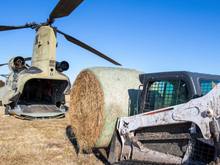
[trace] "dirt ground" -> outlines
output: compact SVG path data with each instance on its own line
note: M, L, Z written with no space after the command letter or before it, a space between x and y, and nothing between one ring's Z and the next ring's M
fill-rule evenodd
M64 119L59 119L39 120L29 121L18 119L12 116L4 116L2 108L0 108L0 165L25 165L29 164L34 165L78 165L84 164L99 165L103 164L94 154L86 155L80 154L77 156L74 146L69 139L72 139L67 137L69 125L68 114Z

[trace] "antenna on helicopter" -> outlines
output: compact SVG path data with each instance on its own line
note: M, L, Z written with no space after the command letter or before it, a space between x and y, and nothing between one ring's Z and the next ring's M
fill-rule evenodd
M70 15L70 13L76 9L83 1L84 0L60 0L50 14L49 17L46 22L37 24L38 23L28 23L24 25L20 26L8 26L0 25L0 31L13 30L27 28L37 29L41 26L49 26L54 29L54 31L62 35L70 42L81 47L81 48L85 49L102 58L116 65L118 65L120 66L121 64L104 54L97 50L93 48L87 44L71 36L61 31L52 25L55 21L56 19L64 17ZM6 64L1 64L4 65L8 65Z

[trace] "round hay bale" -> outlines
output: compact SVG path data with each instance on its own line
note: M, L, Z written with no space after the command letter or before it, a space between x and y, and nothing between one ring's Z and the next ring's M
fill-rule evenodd
M82 71L77 77L73 85L73 87L70 93L70 110L69 110L72 128L76 137L81 150L88 151L95 147L106 147L109 145L112 135L114 131L116 121L118 117L124 116L128 116L129 111L133 111L131 104L138 100L133 93L137 90L140 84L139 80L139 76L140 72L134 70L118 68L109 68L99 67L97 68L90 68ZM128 97L130 96L134 98Z

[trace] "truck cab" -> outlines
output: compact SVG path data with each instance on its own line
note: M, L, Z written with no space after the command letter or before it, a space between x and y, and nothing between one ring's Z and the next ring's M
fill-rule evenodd
M205 74L201 73L197 73L185 71L175 71L173 72L164 72L145 74L140 74L140 81L143 87L139 101L139 113L151 111L158 109L172 106L188 102L191 99L203 96L209 92L216 84L220 82L220 76L218 75Z
M145 161L150 164L172 164L195 164L206 165L216 159L218 150L219 143L215 143L212 138L204 138L200 128L195 121L199 120L203 125L207 120L206 116L204 116L201 108L203 104L208 105L209 100L215 100L220 97L217 94L209 98L207 94L220 82L220 76L216 75L197 73L182 71L176 71L174 72L162 72L158 73L142 74L139 76L142 88L142 90L139 90L138 105L134 112L127 117L120 117L117 122L116 132L114 133L111 144L109 154L109 162L126 161ZM199 101L193 99L201 97ZM207 123L209 128L212 122ZM195 112L194 106L198 105ZM186 118L181 121L181 117ZM192 120L186 119L191 117ZM198 102L198 104L192 104ZM175 116L179 116L176 119Z

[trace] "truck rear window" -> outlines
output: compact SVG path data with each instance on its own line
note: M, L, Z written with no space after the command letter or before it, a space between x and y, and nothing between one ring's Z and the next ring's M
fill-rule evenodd
M220 81L220 80L200 80L201 95L203 95L201 96L205 95L215 87Z

